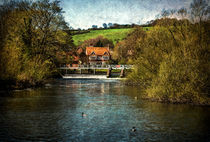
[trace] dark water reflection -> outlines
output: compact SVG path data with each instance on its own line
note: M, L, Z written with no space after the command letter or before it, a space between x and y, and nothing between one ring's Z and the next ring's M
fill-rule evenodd
M115 142L140 141L175 141L179 142L184 141L210 141L210 107L198 107L186 105L174 105L155 103L135 99L135 97L140 95L138 88L124 86L120 82L116 81L84 80L58 80L58 81L41 89L21 91L16 91L9 97L0 97L0 141L76 141L94 142L111 141ZM134 125L137 129L137 132L131 132L130 130ZM82 111L87 115L82 118Z

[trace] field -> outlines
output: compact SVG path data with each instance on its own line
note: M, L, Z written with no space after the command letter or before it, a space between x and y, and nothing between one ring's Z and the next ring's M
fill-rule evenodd
M75 35L73 36L74 44L77 46L85 40L93 38L95 38L100 35L101 35L106 38L108 38L108 39L113 41L113 42L115 45L117 41L120 41L126 37L128 33L129 33L134 29L132 28L129 28L125 29L114 29L98 30L92 30L88 33L81 34Z

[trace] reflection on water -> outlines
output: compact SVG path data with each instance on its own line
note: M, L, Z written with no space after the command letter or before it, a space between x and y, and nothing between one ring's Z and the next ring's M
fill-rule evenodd
M1 97L0 102L0 141L86 141L95 142L106 141L178 141L210 141L210 107L195 107L187 105L174 105L155 103L134 99L137 95L139 99L141 95L139 88L131 87L127 87L117 81L83 80L58 80L57 82L47 85L43 88L34 90L16 91L9 97ZM132 127L136 127L137 131L132 133L131 129ZM86 116L82 116L82 112L84 112Z

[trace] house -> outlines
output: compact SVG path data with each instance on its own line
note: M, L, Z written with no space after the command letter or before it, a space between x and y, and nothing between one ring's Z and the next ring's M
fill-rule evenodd
M86 55L88 58L88 63L91 65L106 65L107 63L110 59L110 54L109 47L86 47Z

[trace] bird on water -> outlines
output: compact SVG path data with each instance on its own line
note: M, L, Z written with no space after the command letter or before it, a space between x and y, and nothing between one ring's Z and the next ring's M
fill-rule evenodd
M131 131L134 132L136 132L136 127L132 127Z
M82 117L86 117L87 116L83 111L82 113Z

